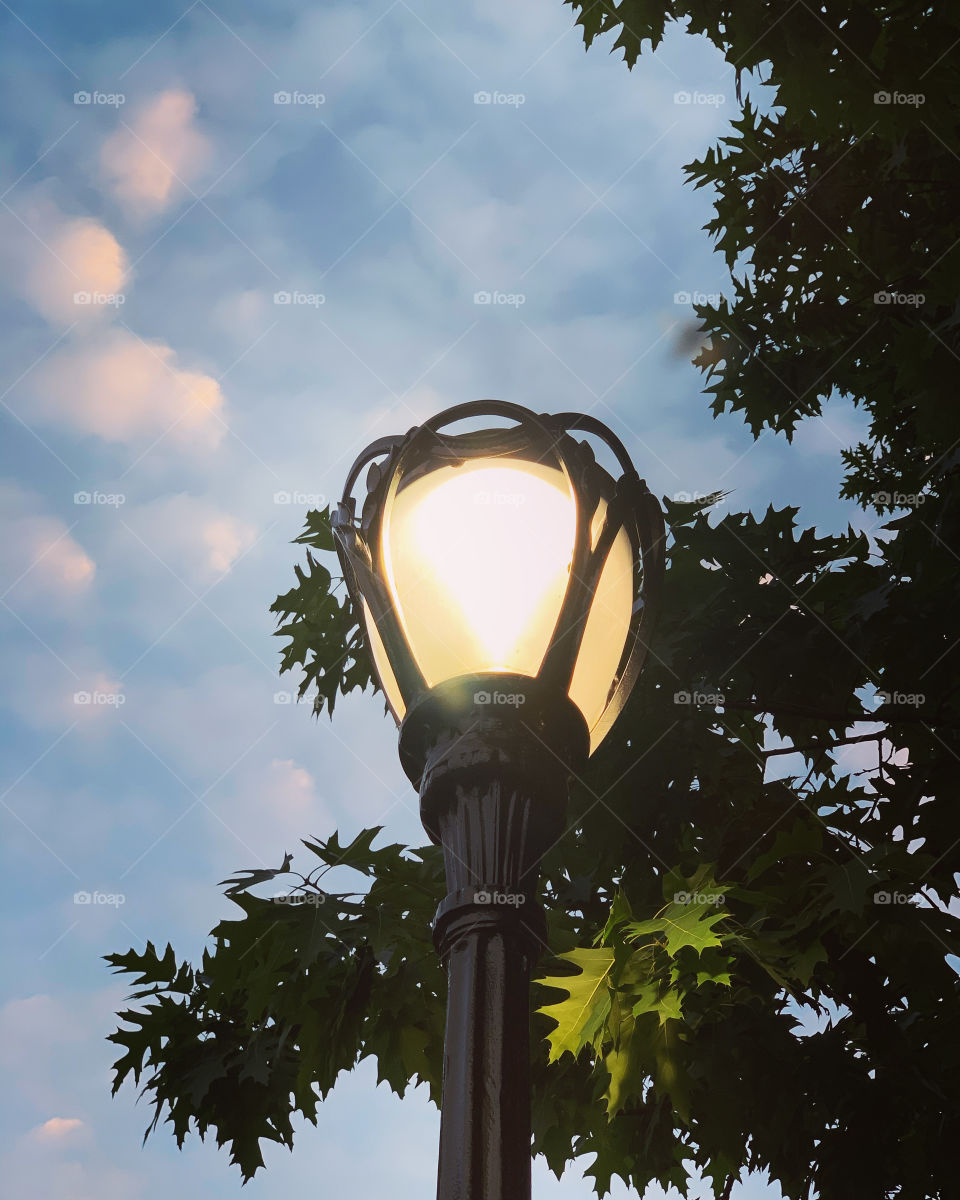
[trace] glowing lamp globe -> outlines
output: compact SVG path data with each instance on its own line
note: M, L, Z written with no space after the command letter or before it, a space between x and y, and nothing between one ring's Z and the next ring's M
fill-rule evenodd
M498 708L524 709L531 720L553 696L570 702L586 734L588 753L600 743L621 710L646 655L663 565L663 521L660 506L638 477L620 441L596 419L575 414L539 415L513 404L483 401L451 408L404 435L375 442L355 461L333 523L345 579L360 610L379 681L398 724L425 701L472 706L479 720ZM588 441L575 432L600 440L620 467L618 478L600 466ZM358 514L354 491L365 468L367 490ZM454 433L449 426L466 424L474 427Z

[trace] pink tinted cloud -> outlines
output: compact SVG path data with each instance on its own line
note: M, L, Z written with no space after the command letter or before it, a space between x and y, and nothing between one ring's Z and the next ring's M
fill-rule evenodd
M18 204L17 210L0 213L0 264L9 283L46 319L56 325L96 322L115 315L125 302L124 289L128 281L129 265L125 251L113 234L101 222L89 217L73 217L63 214L40 186Z
M38 310L49 319L67 323L116 312L125 300L123 291L128 268L125 252L111 232L94 219L82 218L68 221L52 235L47 247L35 246L34 261L26 276L25 287L28 297Z
M299 839L311 835L322 836L331 833L335 822L328 805L318 790L315 777L293 759L272 758L268 763L247 762L247 770L232 777L228 784L212 793L208 801L211 825L224 860L251 866L262 864L277 866L284 852L299 847ZM278 881L277 894L285 893L288 881Z
M107 187L124 208L137 217L151 216L163 211L188 187L210 160L210 142L195 127L196 102L191 92L179 89L169 89L155 96L135 117L131 125L120 127L103 145L100 156L101 174Z
M5 532L0 545L0 590L15 608L23 604L69 603L87 591L96 574L96 564L71 534L67 526L60 518L38 512L39 500L22 491L11 483L1 483L0 488L0 510Z
M218 381L206 374L179 367L175 352L163 342L149 342L125 330L114 329L95 339L60 350L38 368L31 378L32 414L46 422L67 427L84 434L93 434L109 442L130 444L166 435L176 443L210 450L219 444L225 429L222 419L224 400Z
M55 1117L48 1120L33 1130L33 1135L37 1140L48 1143L61 1141L84 1126L84 1122L77 1118L67 1118Z

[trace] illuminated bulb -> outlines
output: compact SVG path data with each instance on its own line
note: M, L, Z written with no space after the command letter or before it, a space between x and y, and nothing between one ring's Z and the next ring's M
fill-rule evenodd
M465 674L503 671L536 676L553 633L567 585L575 541L576 505L562 471L525 460L482 458L428 472L400 489L384 518L382 540L385 576L404 632L428 686ZM570 691L591 728L600 717L618 667L628 631L633 599L633 556L628 536L622 531L614 541L588 620ZM605 507L602 501L591 528L594 541L602 525ZM399 717L403 711L395 686L388 686L388 697ZM372 645L383 677L384 653L377 637Z
M454 675L477 671L508 671L533 675L540 665L564 593L575 533L575 509L561 473L531 464L515 465L481 459L460 467L442 467L415 481L398 494L384 534L385 570L403 624L429 687Z

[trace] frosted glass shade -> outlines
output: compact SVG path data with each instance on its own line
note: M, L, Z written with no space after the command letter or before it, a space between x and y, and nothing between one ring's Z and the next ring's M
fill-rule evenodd
M400 488L382 518L381 547L384 576L404 634L428 686L465 674L504 672L536 677L554 633L571 568L576 530L576 503L562 470L521 459L484 457L429 471ZM614 541L598 584L569 691L592 731L605 708L627 640L634 598L633 552L628 534L621 529ZM372 651L396 716L403 717L403 704L382 644L367 613ZM602 500L593 520L594 543L602 526L606 507Z

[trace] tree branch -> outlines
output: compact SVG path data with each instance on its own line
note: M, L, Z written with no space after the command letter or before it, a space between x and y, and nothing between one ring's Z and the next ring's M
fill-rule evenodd
M780 754L805 753L809 751L814 752L826 750L839 746L864 742L879 742L884 736L883 730L872 733L832 740L829 746L816 743L809 743L799 746L795 745L780 747L760 752L762 756L767 757Z
M766 705L756 700L734 700L726 699L723 704L724 709L749 711L757 715L768 714L772 716L797 716L820 720L834 724L850 724L864 722L880 722L889 724L916 723L947 728L960 728L957 722L938 721L920 713L897 712L895 716L881 708L872 713L826 712L811 706L779 702L772 705Z

